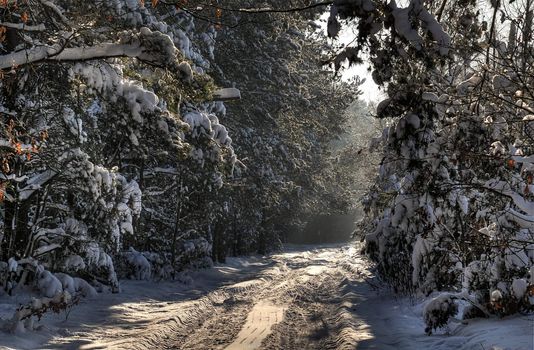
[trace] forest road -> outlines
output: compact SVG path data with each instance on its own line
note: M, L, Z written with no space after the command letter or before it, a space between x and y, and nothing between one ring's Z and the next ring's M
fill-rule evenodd
M123 293L104 296L85 302L74 309L68 320L58 326L65 327L63 334L47 340L39 349L174 349L187 350L222 349L235 350L264 349L290 350L329 349L355 349L357 343L359 349L374 338L372 327L362 318L356 319L355 307L365 307L365 314L375 313L376 304L363 302L376 293L366 281L369 273L367 260L360 256L358 249L348 244L331 244L319 246L288 245L283 252L267 256L228 258L226 263L191 273L192 280L187 285L175 282L123 281Z
M240 282L222 287L210 294L212 302L209 306L209 313L192 320L172 334L163 349L216 349L239 350L266 349L335 349L354 348L355 343L370 336L353 318L349 308L361 297L347 287L356 283L365 284L364 279L368 273L366 268L367 264L354 247L339 245L330 245L321 247L299 246L288 247L285 252L268 257L271 262L268 267Z

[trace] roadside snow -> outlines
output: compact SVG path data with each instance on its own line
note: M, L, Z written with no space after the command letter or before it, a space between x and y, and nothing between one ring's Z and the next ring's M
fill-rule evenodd
M357 349L379 349L383 350L414 349L449 350L455 349L470 350L534 350L534 315L517 315L504 318L477 319L467 320L467 324L457 323L449 323L448 330L440 330L429 336L424 333L425 325L423 318L423 311L425 303L422 299L415 303L407 298L396 298L391 294L373 293L368 286L360 284L352 285L353 292L367 297L353 306L354 317L366 325L359 329L357 336L359 340Z

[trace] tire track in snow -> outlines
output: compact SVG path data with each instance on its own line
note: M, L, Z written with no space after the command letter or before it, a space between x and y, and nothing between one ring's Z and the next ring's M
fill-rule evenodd
M225 288L236 293L230 297L234 302L228 303L222 307L212 311L210 319L199 325L196 330L184 338L173 342L173 349L191 350L196 349L223 349L227 347L241 349L250 349L257 348L264 337L268 335L272 325L282 320L286 301L291 298L291 292L299 284L305 282L306 277L302 275L302 270L308 267L306 262L289 267L287 263L293 261L282 254L273 256L276 264L256 279ZM259 283L261 288L255 288L243 293L238 292L241 286L247 286ZM247 332L247 327L251 327Z
M233 297L234 301L214 310L210 318L189 333L187 337L173 341L172 349L215 349L242 350L259 348L261 343L268 337L278 324L283 323L289 307L310 294L310 289L322 288L326 294L329 289L322 286L321 282L329 279L332 271L339 271L339 259L344 259L346 255L344 250L337 248L328 248L309 251L295 251L274 255L270 258L276 263L273 267L267 270L256 280L241 283L240 285L247 285L261 279L261 288L255 289L245 296L238 291L236 286L230 287L237 292ZM277 349L287 349L283 346Z
M260 345L262 341L270 332L271 327L283 320L285 310L285 306L276 305L271 301L261 301L255 305L249 313L246 322L234 341L224 349L229 350L248 350L257 349Z
M359 270L367 265L365 261L346 250L328 251L319 255L323 257L325 253L333 254L328 257L328 264L322 265L318 268L311 264L308 270L316 275L298 289L293 301L287 311L285 321L274 327L273 333L263 342L261 349L273 350L278 349L296 350L305 349L355 349L357 342L356 331L366 324L356 321L351 310L360 297L351 290L351 280L364 278L365 273Z

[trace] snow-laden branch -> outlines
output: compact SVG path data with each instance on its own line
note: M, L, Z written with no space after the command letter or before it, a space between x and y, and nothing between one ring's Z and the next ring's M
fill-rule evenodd
M519 194L511 189L510 185L506 182L502 181L490 181L485 184L485 188L495 191L511 198L516 206L528 215L533 217L534 213L534 202L529 201Z
M211 3L202 4L202 6L206 6L214 8L220 9L226 12L231 12L252 14L265 13L281 13L298 12L319 7L325 7L334 4L333 0L325 1L319 2L304 6L298 6L283 8L264 7L260 8L231 8L222 6L218 4L214 5L210 4ZM181 4L181 2L175 1L162 1L163 4L177 6L181 6L185 10Z
M157 167L156 168L146 171L143 172L144 176L148 176L152 175L156 173L161 174L171 175L175 176L176 175L180 175L180 173L176 168L168 167L170 168Z
M11 53L11 54L0 56L0 69L10 68L47 60L60 61L82 61L92 59L102 58L121 57L121 56L136 57L140 55L142 50L139 44L131 44L127 45L123 44L104 43L90 47L67 48L63 48L59 45L55 45L51 47L44 46L36 47Z
M534 217L532 216L525 215L516 211L512 209L508 209L506 213L506 217L511 221L515 222L517 224L522 228L527 228L529 229L534 227Z
M28 25L24 23L23 23L22 23L0 22L0 26L16 29L24 31L45 31L46 28L44 24L34 25Z
M513 156L512 158L515 162L519 163L530 164L534 164L534 155L529 155L531 156ZM523 120L525 120L524 118Z
M51 46L37 46L27 49L0 56L0 69L4 69L42 61L83 61L95 59L118 57L134 57L158 65L165 66L174 63L176 50L172 41L168 36L159 32L143 27L140 31L138 37L129 32L129 37L121 42L117 43L102 43L87 47L80 47L66 48L59 44Z
M3 148L8 148L10 150L15 150L15 148L12 143L8 140L4 139L0 139L0 147Z
M218 90L213 93L215 102L216 101L221 101L236 100L241 99L241 95L240 91L236 88L224 88Z
M415 13L421 22L423 28L429 32L438 45L440 55L445 56L448 54L451 40L449 35L444 31L442 26L436 19L424 6L422 0L412 0L409 7L398 8L396 1L391 1L388 6L391 8L393 17L395 18L395 29L399 35L403 37L411 43L419 51L423 48L424 39L412 25L410 14Z
M61 245L56 243L53 243L48 245L42 246L34 250L33 255L34 257L38 257L45 254L50 252L59 248L61 248Z
M46 170L38 174L27 180L27 185L23 188L19 190L19 199L22 201L26 200L32 196L35 192L41 188L58 174L56 171L50 170Z
M143 49L139 43L135 42L131 44L123 44L105 43L89 47L68 48L61 50L56 54L51 55L50 59L60 61L81 61L99 58L114 57L126 56L129 57L137 57L141 55L143 51Z
M63 23L69 26L72 26L70 21L68 19L64 14L62 10L56 5L50 1L46 0L40 0L40 3L48 7L60 18Z
M534 216L534 202L528 201L522 196L515 192L510 192L506 193L502 193L510 197L513 201L519 208L530 216Z
M71 294L67 291L63 291L54 295L53 297L44 297L39 299L33 298L31 302L26 305L19 307L12 317L11 321L12 323L12 331L16 331L24 328L22 321L33 316L40 318L48 311L51 310L57 313L61 310L66 310L78 302L79 298L77 297L73 298Z

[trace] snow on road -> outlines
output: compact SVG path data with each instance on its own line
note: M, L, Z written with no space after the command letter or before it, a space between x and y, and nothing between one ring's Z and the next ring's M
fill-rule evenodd
M225 264L191 274L192 281L187 284L172 282L151 283L138 281L125 281L122 294L106 294L92 300L87 300L73 309L65 321L65 315L47 315L38 330L24 334L0 333L0 348L33 349L226 349L232 350L263 349L301 350L306 349L464 349L490 350L505 349L534 350L534 316L519 315L503 319L470 320L467 324L452 324L447 335L443 331L429 337L424 334L421 302L395 297L384 291L378 292L368 262L358 254L358 250L350 246L330 245L321 247L299 246L288 247L285 252L266 257L230 258ZM0 301L0 317L7 318L14 302L3 298Z

